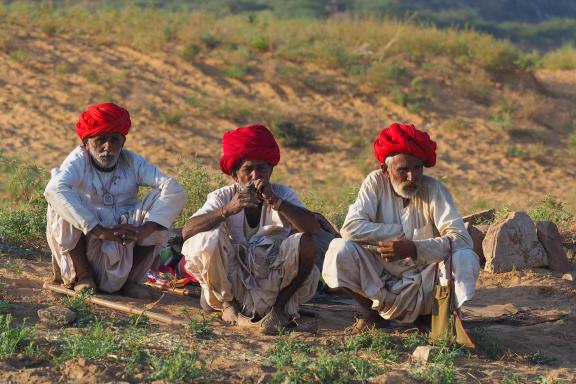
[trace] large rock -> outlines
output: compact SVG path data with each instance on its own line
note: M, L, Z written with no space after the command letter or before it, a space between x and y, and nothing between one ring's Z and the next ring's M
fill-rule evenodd
M538 239L545 250L548 257L550 270L551 269L558 272L566 273L574 269L568 260L561 241L561 237L556 224L550 221L539 221L536 225Z
M479 256L480 260L480 265L485 265L485 257L483 252L482 243L485 237L489 227L489 225L474 225L467 222L466 221L465 226L473 241L473 249L475 253Z
M49 306L51 307L40 309L37 311L40 321L53 326L60 326L68 324L74 321L77 316L75 312L65 307L61 306Z
M534 225L529 216L524 212L514 212L509 214L505 219L491 225L482 244L486 263L484 269L489 272L508 272L514 269L519 270L536 267L543 267L548 265L548 259L545 251L538 239Z

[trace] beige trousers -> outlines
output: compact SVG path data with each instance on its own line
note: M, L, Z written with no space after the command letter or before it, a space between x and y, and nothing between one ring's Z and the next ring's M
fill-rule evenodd
M224 223L216 229L200 233L185 241L182 252L186 260L186 269L196 277L200 283L205 300L214 309L221 310L223 302L235 299L240 305L244 314L250 316L254 314L265 315L273 306L280 291L287 286L296 276L298 271L300 234L294 234L284 239L271 236L253 240L248 244L232 244ZM298 307L312 298L315 294L320 275L319 269L315 266L302 285L287 302L284 311L289 317L298 317Z
M142 283L146 281L146 273L161 249L166 243L169 234L167 230L155 232L142 241L124 246L117 242L98 239L88 233L86 237L86 256L94 274L96 284L100 290L111 293L120 290L127 281ZM67 222L54 210L52 206L48 204L47 219L47 240L52 253L52 259L55 275L61 277L65 285L71 286L75 283L76 275L70 253L76 246L83 233ZM151 208L160 194L159 190L152 190L133 210L122 216L121 222L136 225L141 225L146 222ZM155 245L154 253L150 254L133 269L133 250L135 245L149 246ZM84 201L88 207L90 202Z

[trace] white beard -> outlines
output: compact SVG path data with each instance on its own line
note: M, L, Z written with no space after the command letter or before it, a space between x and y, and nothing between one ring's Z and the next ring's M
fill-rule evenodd
M88 150L91 156L97 165L102 168L107 169L113 168L117 163L119 158L120 152L116 153L108 152L97 153L95 150L88 146Z
M396 194L405 199L410 199L416 195L420 188L419 184L408 182L395 182L391 177L390 180L391 184Z

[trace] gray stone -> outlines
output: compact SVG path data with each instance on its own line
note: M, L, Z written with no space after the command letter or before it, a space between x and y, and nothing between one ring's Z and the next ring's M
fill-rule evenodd
M425 364L429 361L431 352L436 347L427 345L428 346L418 346L414 351L412 354L412 361L413 361L420 364Z
M566 273L562 276L562 280L563 279L567 281L571 281L572 282L576 280L576 272L572 271L570 272Z
M562 243L560 234L556 225L550 221L539 221L536 225L538 239L545 250L547 254L549 262L549 268L554 271L565 273L574 269L568 260Z
M61 306L51 306L51 307L40 309L37 312L40 321L48 324L53 325L60 326L68 324L74 321L77 316L75 312L65 307Z
M469 223L465 223L465 227L466 227L473 241L474 246L473 247L474 252L479 256L481 265L485 265L485 259L482 246L482 243L485 237L487 231L490 225L474 225Z
M491 225L482 244L486 263L484 269L485 271L497 273L536 267L544 267L548 265L548 258L544 249L538 240L535 228L533 223L529 216L524 212L511 212L504 219Z

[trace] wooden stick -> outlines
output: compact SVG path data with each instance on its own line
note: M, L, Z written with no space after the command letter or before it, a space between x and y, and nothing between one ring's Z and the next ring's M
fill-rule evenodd
M171 325L175 325L187 327L189 323L171 316L149 311L146 309L128 304L118 303L98 297L91 296L86 298L87 302L126 313L140 315L144 314L152 320ZM45 282L43 287L46 289L73 297L76 295L76 292L67 288Z
M198 298L200 297L200 293L196 290L195 290L184 288L168 287L157 285L153 283L146 283L144 284L152 288L157 289L163 292L170 293L182 296L187 296L191 297Z

